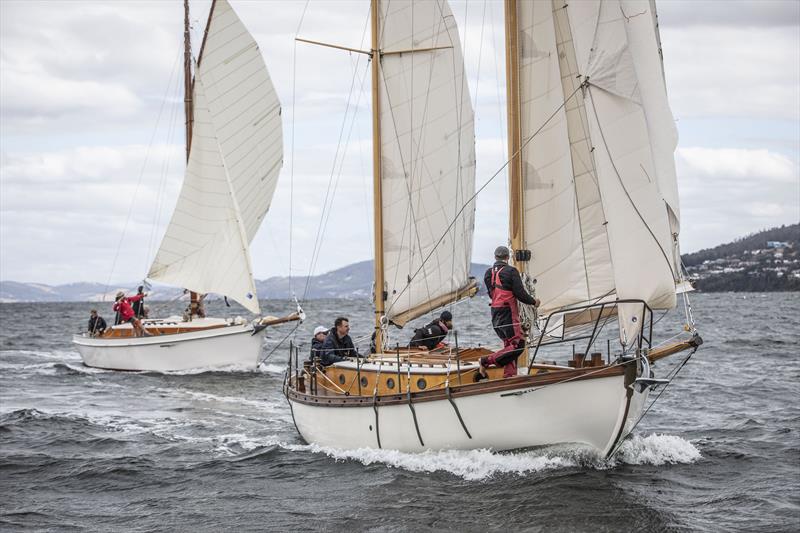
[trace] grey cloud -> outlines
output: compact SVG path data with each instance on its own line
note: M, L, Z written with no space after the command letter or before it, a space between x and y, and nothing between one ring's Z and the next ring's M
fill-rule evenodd
M660 24L665 27L698 26L735 26L739 27L770 26L800 26L800 3L795 0L666 0L657 3L657 8Z

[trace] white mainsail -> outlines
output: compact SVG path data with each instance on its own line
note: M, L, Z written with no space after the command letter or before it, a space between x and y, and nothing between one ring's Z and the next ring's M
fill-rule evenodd
M385 289L387 293L386 316L392 322L399 325L464 296L471 284L469 277L474 221L474 203L462 210L474 194L475 155L473 114L456 23L446 1L421 2L409 0L380 2L379 18L382 78L380 84L381 160Z
M231 297L253 313L260 312L252 272L249 245L268 209L275 190L283 156L280 104L257 44L226 0L216 0L210 20L205 41L195 74L193 95L194 123L190 153L183 185L174 213L148 275L150 279L181 286L200 293L213 292Z
M668 104L650 0L584 0L580 2L519 2L520 79L523 143L556 111L556 115L522 152L525 189L525 241L534 254L527 273L538 279L537 291L545 313L567 306L613 298L643 300L653 308L670 308L675 306L675 284L678 279L676 237L680 226L674 158L677 137ZM622 305L619 311L623 340L633 338L641 327L641 307ZM587 79L588 87L578 88Z

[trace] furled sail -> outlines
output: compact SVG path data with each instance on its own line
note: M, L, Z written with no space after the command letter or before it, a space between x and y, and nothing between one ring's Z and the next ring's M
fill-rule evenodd
M474 120L456 22L446 1L421 2L409 0L380 2L379 39L382 55L380 97L382 197L385 289L387 294L386 317L397 326L467 295L475 285L469 277L474 219L474 203L469 203L474 191L475 154L474 141Z
M200 293L212 292L228 296L256 314L259 310L249 251L249 245L269 207L277 182L283 156L280 104L257 44L226 0L216 0L210 18L205 41L195 74L193 95L194 123L190 153L183 185L174 213L148 275L152 279L184 287Z
M650 0L586 0L579 2L519 2L520 80L523 143L556 111L556 115L523 151L525 242L534 254L527 273L538 279L537 291L545 313L567 306L611 299L641 299L653 308L670 308L675 306L675 284L678 279L676 238L680 227L674 157L677 136L668 103ZM621 305L619 310L622 340L633 339L641 326L640 305Z

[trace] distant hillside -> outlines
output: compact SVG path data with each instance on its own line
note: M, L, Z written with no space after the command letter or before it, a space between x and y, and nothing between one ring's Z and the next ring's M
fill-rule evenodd
M355 263L333 271L309 278L303 277L295 277L292 282L296 296L301 299L306 290L306 284L308 278L308 298L314 299L329 298L370 298L372 293L372 286L374 263L370 260ZM259 297L264 298L287 299L292 297L289 277L273 277L265 280L256 281ZM471 275L476 277L479 282L480 290L486 291L481 282L484 273L489 265L473 263L471 267Z
M309 299L338 298L355 299L371 297L373 273L373 261L363 261L326 273L308 278L304 277L296 277L290 282L289 277L275 277L256 281L258 296L262 299L290 299L295 293L300 300L304 295ZM76 283L54 286L43 284L0 281L0 302L108 301L113 301L114 294L119 290L134 292L138 282L123 283L118 286L109 287L101 283ZM179 298L182 294L182 289L158 284L154 284L149 291L151 301L165 301ZM470 273L478 279L481 291L485 290L481 282L483 274L488 265L473 264ZM307 279L309 288L306 293Z
M710 249L683 255L683 261L697 290L710 292L723 291L800 291L800 223L762 231ZM291 280L287 277L274 277L256 281L258 296L262 299L289 299L295 294L301 299L341 298L350 299L367 299L371 297L373 273L373 261L362 261L330 272L310 277L296 277ZM118 287L108 287L104 284L87 282L52 286L47 284L0 281L0 302L107 301L111 301L117 290L135 291L138 282L124 283ZM182 289L155 284L149 292L151 301L167 301L181 297ZM485 292L481 278L489 265L472 263L471 274L478 280L479 292Z
M800 223L766 230L744 237L733 242L690 254L683 255L683 261L696 289L708 292L734 291L749 292L800 291Z
M748 251L766 248L767 241L774 241L796 243L800 242L800 224L794 224L765 230L742 237L732 242L696 252L682 255L683 262L688 267L698 265L707 260L714 260L731 256L739 256Z

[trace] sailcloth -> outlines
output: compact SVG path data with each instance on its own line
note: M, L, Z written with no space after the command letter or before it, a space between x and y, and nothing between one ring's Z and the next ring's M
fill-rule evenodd
M519 2L521 125L523 142L547 122L546 126L523 150L525 241L534 254L527 273L538 279L537 290L545 314L567 306L613 299L642 299L652 308L670 308L675 306L675 282L679 279L677 242L679 214L674 157L677 135L668 103L651 0L553 0L549 2ZM620 305L619 313L622 341L632 340L641 328L641 305Z
M380 91L382 198L385 290L387 294L386 315L391 322L401 326L410 320L464 296L475 283L469 277L474 221L474 203L467 205L474 192L475 155L473 114L456 22L446 1L393 0L379 3L379 41L382 54Z
M195 74L193 95L194 123L189 159L183 184L174 213L148 275L151 279L184 287L199 293L213 292L231 297L253 313L260 312L252 272L249 245L269 207L277 182L283 156L280 104L257 44L226 0L217 0L214 4L206 38Z

